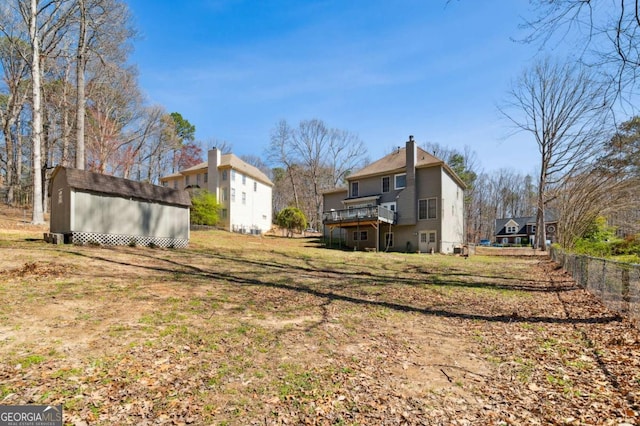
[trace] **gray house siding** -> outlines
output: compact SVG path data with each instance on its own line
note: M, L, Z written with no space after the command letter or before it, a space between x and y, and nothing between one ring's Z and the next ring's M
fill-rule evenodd
M411 136L404 149L399 149L348 177L348 192L332 191L324 194L324 211L344 209L348 206L357 206L361 204L370 204L388 208L395 207L395 222L391 224L378 222L362 224L358 221L335 222L328 219L331 229L344 226L347 234L347 244L357 249L377 247L381 250L408 252L427 252L452 253L464 243L464 183L440 160L416 146L415 142ZM404 187L396 190L396 176L406 174ZM388 191L383 191L383 181L385 177L389 179ZM388 233L392 234L392 245L386 246ZM427 213L422 209L422 216L419 208L421 200L427 208ZM356 181L358 190L356 195L353 190L353 185Z

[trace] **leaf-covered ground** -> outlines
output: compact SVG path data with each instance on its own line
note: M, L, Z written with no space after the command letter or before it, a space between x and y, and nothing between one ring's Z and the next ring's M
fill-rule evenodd
M63 404L65 423L79 425L230 424L234 425L307 424L372 425L637 424L640 407L640 333L628 322L605 308L547 259L476 256L469 257L345 252L323 249L313 239L258 238L213 231L194 232L189 249L173 250L127 247L52 246L39 241L36 229L0 232L0 404Z

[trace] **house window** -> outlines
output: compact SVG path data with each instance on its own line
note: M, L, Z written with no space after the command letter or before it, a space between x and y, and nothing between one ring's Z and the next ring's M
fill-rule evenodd
M436 241L436 232L429 232L429 243L435 243Z
M393 233L385 233L384 237L385 245L386 248L393 247L394 243Z
M185 178L185 183L187 187L190 183L190 176L187 175Z
M531 233L535 233L536 231L536 225L531 225Z
M223 188L222 193L222 201L227 201L228 199L228 188Z
M384 193L388 193L390 190L390 177L388 176L384 176L386 177L382 177L382 192Z
M228 213L227 209L222 209L222 219L227 219Z
M231 181L235 181L236 176L236 172L235 170L231 170Z
M406 187L406 174L398 174L394 176L395 185L395 189L402 189Z
M257 182L254 181L253 188L254 186L254 192L257 192Z
M354 231L353 233L353 237L354 241L367 241L368 239L368 231Z
M351 196L353 197L357 197L359 194L359 183L357 182L352 182L351 185Z
M506 233L513 234L517 233L517 227L515 226L507 226L506 229Z
M168 183L167 181L163 181L162 184L163 187L168 187Z
M246 204L246 192L242 192L242 204Z
M207 183L208 181L208 172L205 172L204 175L204 183Z
M58 204L63 204L63 189L59 189L58 194Z
M178 187L178 182L179 181L175 180L174 179L173 184L174 189L177 189Z
M246 185L246 175L242 175L242 184L245 185Z
M235 202L235 188L231 188L231 202Z
M428 213L428 219L436 219L437 217L437 199L435 198L430 198L426 201L428 201L428 210L427 215Z
M428 199L423 199L419 200L418 209L418 220L433 219L437 218L437 198L430 198Z
M225 181L227 180L227 170L223 170L222 173L222 180Z

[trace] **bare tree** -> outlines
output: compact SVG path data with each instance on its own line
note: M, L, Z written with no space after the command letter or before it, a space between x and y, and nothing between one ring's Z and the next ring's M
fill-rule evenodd
M583 63L596 68L607 75L617 85L619 94L626 89L633 92L635 88L640 67L640 1L614 0L608 2L587 0L529 0L534 10L534 17L525 21L525 26L532 30L525 42L541 42L542 45L564 41L571 47L582 46L574 52Z
M294 203L293 207L300 208L298 192L298 183L295 175L298 168L296 164L296 160L292 154L293 130L285 120L280 120L271 133L271 140L268 152L268 160L273 166L282 165L291 185L292 194Z
M134 34L129 23L130 19L127 6L119 0L75 0L77 4L77 11L75 19L77 23L76 68L76 168L84 169L86 164L85 151L85 122L86 108L85 77L88 62L92 57L104 63L123 64L126 58L127 49L127 43Z
M618 212L637 208L638 187L640 183L636 176L621 174L608 170L600 164L594 164L564 178L562 184L555 188L555 196L554 205L559 213L558 228L559 243L564 247L571 248L578 239L583 236L585 232L598 216L609 216Z
M20 55L15 44L20 42L4 36L0 41L0 66L4 72L3 79L5 92L1 94L0 111L0 121L2 128L2 133L5 143L5 156L0 155L0 158L4 164L6 183L8 189L7 193L6 202L10 204L14 202L15 190L19 180L18 168L21 163L19 152L14 144L14 138L17 138L17 121L27 101L29 91L27 86L29 73L28 63Z
M608 107L606 86L599 82L588 70L577 65L566 65L554 64L549 59L537 63L524 72L508 94L508 101L501 111L504 115L518 130L530 134L537 144L540 154L538 185L536 244L542 250L546 249L545 216L545 207L551 196L550 188L561 182L564 176L571 174L582 166L584 160L592 156L594 151L602 141L605 118Z

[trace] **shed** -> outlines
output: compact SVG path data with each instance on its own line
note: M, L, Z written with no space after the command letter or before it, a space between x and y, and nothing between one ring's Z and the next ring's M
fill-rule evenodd
M50 182L51 207L50 226L50 234L46 239L56 240L60 239L67 243L83 244L96 243L103 245L155 245L161 247L187 247L189 239L189 218L191 202L189 194L185 191L155 185L77 169L58 166L53 172Z

